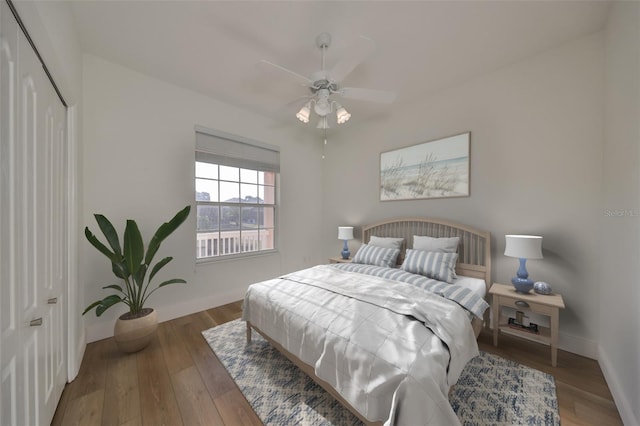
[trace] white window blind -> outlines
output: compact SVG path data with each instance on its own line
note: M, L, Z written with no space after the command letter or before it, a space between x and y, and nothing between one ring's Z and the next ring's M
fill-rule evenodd
M242 168L259 169L278 173L280 171L279 148L275 146L251 140L237 136L196 126L196 160L199 161Z

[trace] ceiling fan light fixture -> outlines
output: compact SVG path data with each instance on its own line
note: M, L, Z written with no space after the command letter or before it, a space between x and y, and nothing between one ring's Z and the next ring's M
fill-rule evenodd
M300 121L304 123L308 123L309 122L310 112L310 108L311 102L309 102L303 106L298 112L296 116Z
M351 115L343 106L339 105L338 104L338 108L336 112L337 122L339 124L343 124L347 122L350 119Z
M328 122L333 123L335 114L336 124L345 124L350 118L352 114L334 100L335 97L382 103L392 103L396 98L396 93L388 91L354 87L342 87L341 81L354 70L361 63L371 55L375 49L375 43L370 39L364 36L358 37L356 41L351 44L348 50L348 55L340 60L329 70L325 68L325 54L331 43L331 34L322 32L316 39L316 46L321 50L321 60L320 69L314 72L308 77L266 60L261 60L258 65L286 74L305 87L311 92L312 96L304 96L310 101L296 113L296 117L303 123L309 123L312 104L314 113L320 118L318 128L325 129L329 127Z
M325 116L321 117L320 118L316 127L316 128L321 129L326 129L330 128L327 117Z
M332 110L332 105L329 99L330 92L326 89L319 89L316 95L318 99L315 101L314 110L318 116L323 117L327 116Z

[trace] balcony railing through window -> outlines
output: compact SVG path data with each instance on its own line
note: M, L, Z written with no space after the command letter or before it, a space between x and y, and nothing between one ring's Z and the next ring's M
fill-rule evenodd
M274 234L273 229L261 229L259 230L231 231L211 232L199 232L197 235L197 244L196 246L198 259L242 253L256 252L266 250L274 249Z

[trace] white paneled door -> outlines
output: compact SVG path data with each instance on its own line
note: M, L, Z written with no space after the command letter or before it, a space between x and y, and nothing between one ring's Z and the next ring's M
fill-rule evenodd
M0 425L49 425L66 381L66 316L64 284L66 280L67 227L66 216L67 195L66 186L66 110L27 39L21 31L7 3L2 0L0 7L0 331Z

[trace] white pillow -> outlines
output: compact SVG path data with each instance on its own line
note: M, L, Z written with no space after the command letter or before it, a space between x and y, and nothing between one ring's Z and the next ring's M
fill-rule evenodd
M369 245L380 247L391 248L396 248L401 250L404 242L404 238L383 237L371 236L369 241Z
M436 238L425 236L421 236L413 235L413 250L421 250L433 252L450 253L456 253L459 242L459 237L441 238Z

